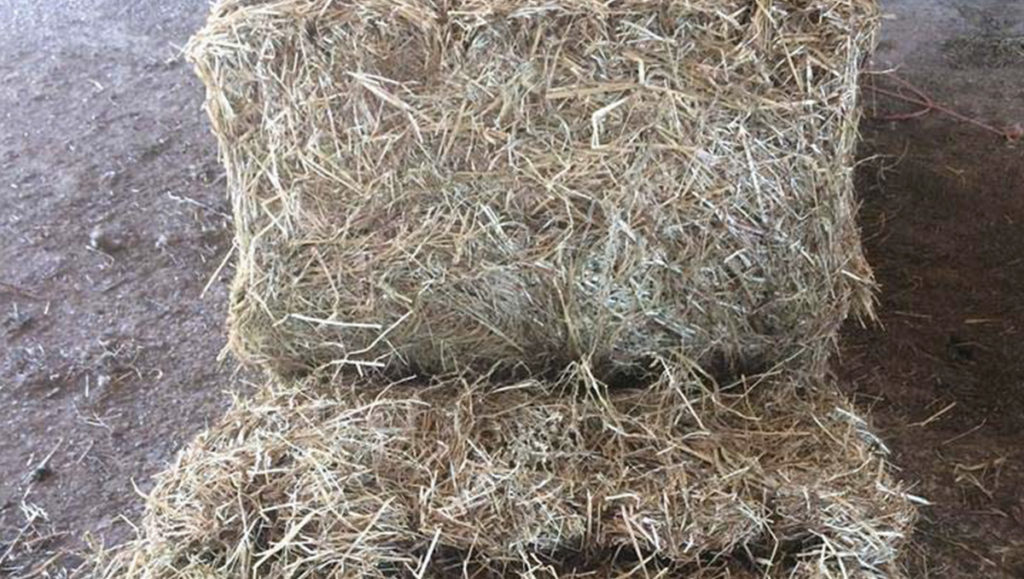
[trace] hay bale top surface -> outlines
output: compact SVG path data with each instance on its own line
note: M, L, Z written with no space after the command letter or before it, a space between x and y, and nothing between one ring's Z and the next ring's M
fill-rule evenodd
M792 358L822 360L852 300L858 311L870 310L871 275L861 255L850 182L851 156L856 139L856 75L877 27L876 5L868 0L809 0L563 1L222 1L188 49L208 90L208 108L227 166L240 250L231 317L235 352L282 373L334 365L442 372L455 367L526 364L535 371L556 370L574 360L589 358L601 372L628 371L650 356L678 352L705 363L717 359L773 363Z
M515 577L630 576L756 577L895 577L899 571L894 561L915 517L909 500L890 477L881 444L832 387L774 378L710 392L676 369L667 369L650 389L604 392L582 373L557 384L528 381L496 385L450 377L424 384L353 383L324 391L316 384L270 387L251 400L239 400L222 421L198 438L161 477L150 495L140 537L104 566L98 576L123 579L177 577Z

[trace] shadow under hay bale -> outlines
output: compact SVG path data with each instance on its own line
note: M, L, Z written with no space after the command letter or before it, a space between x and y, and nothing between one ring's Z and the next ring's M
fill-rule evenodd
M448 2L372 0L359 2L222 0L188 50L208 91L207 106L228 172L239 256L231 310L231 344L240 356L289 376L320 367L386 367L403 376L411 368L434 374L457 368L525 363L534 372L556 371L575 359L589 359L600 376L626 372L640 360L677 351L698 362L760 360L799 366L822 363L848 310L870 313L872 276L862 256L851 184L851 158L856 139L858 66L871 48L878 18L874 0L533 1L455 0Z
M312 384L268 387L251 400L238 400L223 420L197 439L159 479L150 496L139 538L99 565L98 578L229 577L549 577L653 575L699 577L898 577L896 558L915 518L911 502L889 475L882 446L832 386L770 377L724 389L708 389L677 369L667 366L659 380L648 389L606 391L583 375L567 376L561 383L515 382L491 387L486 380L440 379L430 384L356 382L343 387Z

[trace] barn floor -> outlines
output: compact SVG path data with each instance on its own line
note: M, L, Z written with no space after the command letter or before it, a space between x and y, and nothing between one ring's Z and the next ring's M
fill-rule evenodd
M56 577L79 564L84 533L109 544L129 536L151 475L228 403L228 390L246 387L232 362L219 362L229 271L217 271L230 247L230 226L221 168L201 110L201 89L177 51L203 20L208 0L129 3L122 0L0 0L0 360L0 577ZM867 90L871 110L865 123L859 180L868 250L881 284L879 326L848 325L839 372L862 407L871 409L905 481L935 504L925 508L908 562L913 577L1023 577L1024 566L1024 144L938 113L908 120L885 120L898 106L890 99ZM874 69L898 66L900 76L958 111L1005 129L1024 121L1024 3L999 0L892 0L885 2L886 26ZM878 79L879 88L893 88L892 80Z

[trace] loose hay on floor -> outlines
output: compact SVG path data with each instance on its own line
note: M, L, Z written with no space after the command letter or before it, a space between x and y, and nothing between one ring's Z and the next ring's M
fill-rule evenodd
M674 1L406 0L221 0L188 50L208 91L207 107L225 159L235 218L238 262L231 309L231 341L236 352L284 374L325 366L387 367L436 373L455 367L527 364L534 372L556 369L575 359L589 359L600 376L630 370L652 355L678 351L706 365L723 360L754 366L793 359L819 362L827 356L836 331L850 308L870 312L872 278L861 252L851 188L852 153L856 142L858 68L870 49L878 20L875 0L680 0Z
M451 378L428 385L407 383L383 388L366 382L320 392L320 385L271 386L250 400L238 400L224 419L190 445L159 479L150 495L139 538L102 565L97 577L113 579L189 577L569 577L574 576L755 577L899 577L896 558L915 517L910 502L890 476L881 445L832 387L774 378L710 392L676 370L666 370L650 389L603 392L572 377L557 385L526 381L497 387Z

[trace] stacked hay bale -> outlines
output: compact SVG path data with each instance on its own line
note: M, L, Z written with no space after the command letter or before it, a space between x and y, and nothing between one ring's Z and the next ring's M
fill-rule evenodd
M856 74L871 45L877 18L874 0L615 0L461 0L273 1L223 0L190 49L208 91L208 108L227 168L239 256L231 309L231 342L237 354L286 375L323 367L389 367L395 374L524 365L534 372L556 371L575 360L587 357L601 375L631 374L650 356L680 352L706 366L766 367L787 360L821 364L848 309L870 313L872 278L861 252L850 179L858 116Z
M276 380L253 400L239 400L225 418L190 446L157 483L138 540L94 567L98 577L608 577L892 577L900 574L895 559L914 518L911 499L891 480L882 447L823 374L839 325L851 309L870 314L872 280L860 250L851 185L858 66L871 45L878 15L873 0L221 0L189 50L208 89L208 109L227 166L239 256L231 303L230 341L241 358L267 368Z
M428 385L406 383L383 388L371 381L357 381L327 392L312 384L267 389L253 400L239 401L226 417L189 447L152 491L139 542L104 567L98 577L506 577L626 576L709 577L898 577L895 559L915 516L907 500L888 474L882 447L838 395L795 379L778 379L747 383L735 392L711 392L669 365L649 389L571 391L584 385L578 377L556 384L531 381L493 385L488 380L440 379Z

